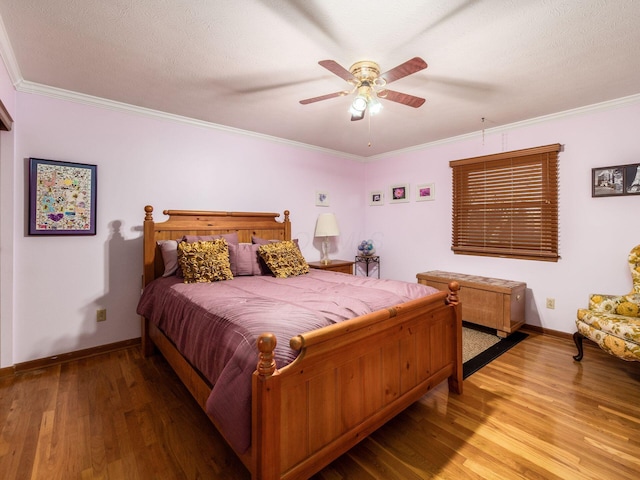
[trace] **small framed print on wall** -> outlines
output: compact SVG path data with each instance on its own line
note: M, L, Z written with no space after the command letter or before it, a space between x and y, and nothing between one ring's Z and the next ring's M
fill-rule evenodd
M390 203L398 203L409 202L410 198L409 196L410 194L409 184L397 184L390 187Z
M426 201L435 199L435 183L429 183L427 184L421 184L416 186L417 192L417 196L416 201Z
M384 196L382 191L373 191L369 193L369 205L373 206L377 206L385 204L384 203Z
M96 227L97 166L94 165L29 158L29 235L96 235Z
M329 194L325 191L316 191L316 200L315 202L316 206L321 206L326 207L330 206L329 198Z

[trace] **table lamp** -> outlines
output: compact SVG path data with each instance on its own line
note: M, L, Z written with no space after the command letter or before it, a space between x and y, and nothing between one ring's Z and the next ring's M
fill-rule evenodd
M322 244L322 254L321 263L326 265L332 262L331 261L328 256L329 246L329 237L339 235L339 230L336 218L333 213L326 213L318 215L315 232L315 237L323 237Z

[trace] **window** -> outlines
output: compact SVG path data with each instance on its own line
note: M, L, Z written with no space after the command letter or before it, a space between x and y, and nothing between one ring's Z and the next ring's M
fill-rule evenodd
M559 257L558 250L558 154L561 150L560 143L546 146L454 161L449 162L453 172L453 223L452 250L457 254L478 255L548 261L557 261Z

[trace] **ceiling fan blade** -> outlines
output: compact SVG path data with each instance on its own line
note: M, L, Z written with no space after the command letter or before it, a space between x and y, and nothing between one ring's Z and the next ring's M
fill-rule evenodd
M349 71L343 67L333 60L322 60L317 63L322 66L331 72L347 81L347 82L352 81L357 81L357 78Z
M317 102L320 101L338 97L347 95L351 92L345 91L339 91L341 92L336 92L316 97L308 98L309 99L300 100L299 104L300 103L304 105Z
M384 79L387 84L427 68L427 64L421 57L415 57L411 59L380 75L380 78Z
M381 91L377 93L378 98L388 100L399 103L415 108L419 107L425 103L425 99L408 94L386 89Z

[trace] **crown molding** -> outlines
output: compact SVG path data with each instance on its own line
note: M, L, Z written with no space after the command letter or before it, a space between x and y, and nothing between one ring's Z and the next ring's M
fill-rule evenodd
M482 130L447 138L381 154L367 157L360 156L268 135L240 129L177 115L93 96L27 81L19 81L15 87L17 91L41 95L107 109L132 113L149 117L159 118L180 123L252 137L305 149L312 150L351 160L366 162L388 158L411 152L476 138L482 135ZM488 135L501 133L554 120L618 108L640 103L640 94L636 94L625 97L555 113L500 126L484 129L484 134Z
M106 109L127 112L148 117L158 118L175 122L257 138L272 142L281 143L308 150L313 150L348 159L362 160L362 157L282 138L245 130L214 123L160 111L94 96L71 91L28 81L23 81L16 85L16 90L20 92L40 95Z
M365 157L263 134L217 124L128 104L48 86L24 80L12 48L2 17L0 15L0 54L16 91L42 95L108 109L127 112L217 130L243 135L323 153L342 158L365 162L383 159L406 153L476 138L483 134L481 130L376 155ZM553 120L626 106L640 102L640 94L636 94L625 97L534 118L501 126L484 129L484 135L500 133Z
M554 120L618 108L640 103L640 94L636 94L603 102L538 117L508 124L501 126L488 128L484 129L484 134L487 135L501 133ZM482 135L482 130L481 130L415 146L369 157L366 160L379 160L400 154L422 150L438 146L462 141L476 138Z

